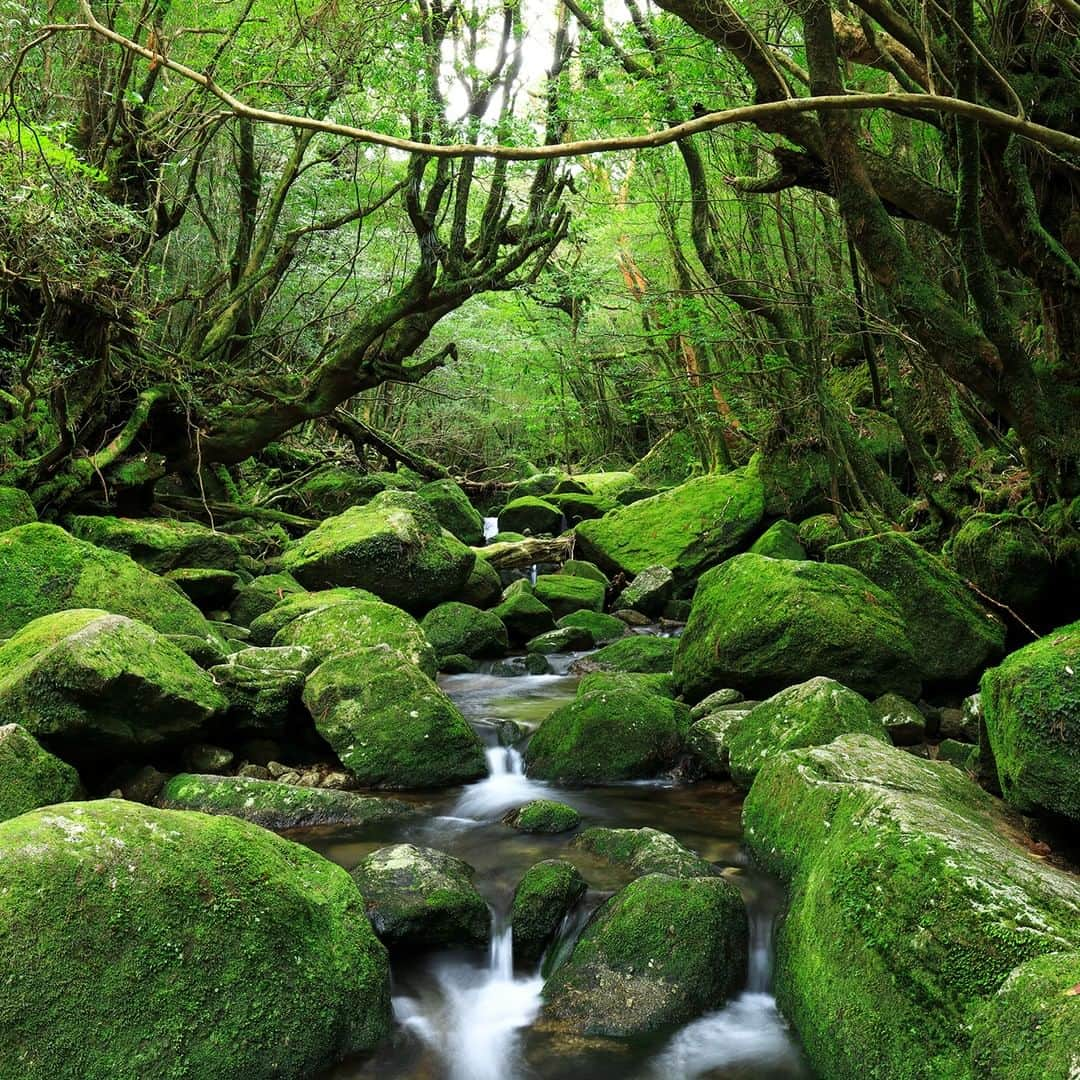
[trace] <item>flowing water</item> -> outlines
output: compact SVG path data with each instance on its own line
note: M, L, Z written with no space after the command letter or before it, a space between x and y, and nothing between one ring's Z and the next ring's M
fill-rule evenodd
M533 730L551 710L574 695L577 679L566 672L574 656L552 657L555 675L509 677L486 673L444 677L440 682L487 743L488 776L479 782L430 798L420 819L377 834L353 830L311 830L297 837L347 868L387 842L405 841L449 851L476 867L475 883L492 908L492 940L489 950L446 950L393 962L395 1034L372 1059L340 1065L323 1080L685 1080L806 1080L810 1075L770 993L772 927L780 897L773 883L750 868L740 845L739 798L729 786L709 783L682 785L658 781L569 790L525 777L519 750L498 744L506 720ZM630 878L625 872L567 846L567 837L521 834L501 824L500 817L509 809L539 797L551 797L577 807L588 825L662 828L719 865L744 894L750 915L751 953L748 986L739 998L659 1039L627 1044L613 1040L568 1039L537 1026L543 981L539 971L514 965L508 915L514 888L528 867L541 859L559 857L575 862L591 885L580 907L569 915L552 952L567 954L592 910Z

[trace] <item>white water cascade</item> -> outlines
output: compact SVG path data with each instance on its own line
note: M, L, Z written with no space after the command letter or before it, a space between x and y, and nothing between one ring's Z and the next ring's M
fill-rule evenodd
M483 534L485 543L491 540L499 532L498 517L483 517Z
M474 819L480 821L496 819L507 811L535 799L553 796L549 784L531 780L525 776L523 760L520 751L510 747L493 747L487 749L488 777L466 788L450 813L453 817Z

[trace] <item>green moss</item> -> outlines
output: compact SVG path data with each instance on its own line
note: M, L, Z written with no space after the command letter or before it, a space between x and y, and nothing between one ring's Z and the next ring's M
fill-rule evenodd
M551 472L533 474L517 482L506 495L508 503L524 497L536 497L550 494L564 478L563 474Z
M239 586L229 608L230 619L233 623L241 626L250 627L254 619L273 609L285 596L303 592L302 588L292 575L285 573L272 573L259 576L246 584Z
M714 866L695 852L685 847L669 834L650 828L614 828L594 827L586 830L574 839L573 846L615 865L631 871L637 875L661 873L674 877L709 877L717 872Z
M524 496L509 501L499 513L498 520L500 532L507 531L536 536L541 535L555 535L563 530L563 513L559 507L543 499L531 496Z
M563 493L549 495L544 500L557 508L568 525L573 525L577 522L599 518L616 508L617 504L614 499L590 494Z
M605 589L603 584L589 578L559 574L538 575L534 584L534 596L551 610L556 619L580 610L602 612L605 598Z
M250 625L251 635L250 639L254 644L269 645L280 630L299 617L335 605L379 600L374 594L364 589L338 588L311 592L302 590L288 592L274 603L270 609L253 619Z
M463 543L474 546L481 545L484 541L482 517L472 505L462 488L453 480L445 479L428 483L418 489L417 494L430 504L442 526Z
M676 649L676 639L662 637L652 634L630 634L588 656L581 666L593 670L622 671L649 674L663 674L671 671Z
M485 609L499 600L502 588L500 575L483 556L482 552L478 554L469 577L458 598L463 602Z
M600 568L593 563L586 560L571 559L563 563L560 573L567 576L590 578L603 584L606 590L610 585L610 581Z
M548 632L555 628L555 620L551 609L532 594L530 590L520 590L512 592L508 592L502 602L494 608L493 612L505 625L512 641L519 643L526 641L540 634Z
M866 699L832 679L819 677L785 689L754 708L740 720L727 739L731 777L740 787L749 788L759 770L769 758L786 750L826 744L842 734L865 734L884 742L889 739L884 725L873 713Z
M70 801L78 798L83 793L78 775L70 765L44 750L26 730L17 724L11 723L0 726L0 822L43 806Z
M54 525L35 522L0 533L0 637L8 636L38 616L75 608L95 607L142 621L165 634L185 634L206 639L213 631L198 609L176 588L121 554L104 550L76 539Z
M460 602L447 602L433 609L422 619L421 628L439 658L456 653L473 658L504 656L509 646L507 629L497 615Z
M632 882L603 905L580 936L569 958L544 985L545 1016L581 1034L631 1037L660 1032L721 1004L740 989L746 974L748 931L745 907L737 889L723 878L676 878L654 873Z
M344 1056L370 1050L390 1029L389 974L385 951L370 932L360 895L347 873L315 853L250 824L228 818L158 810L119 800L53 806L0 824L0 962L7 992L0 996L0 1075L28 1080L142 1080L150 1076L167 1080L256 1080L271 1073L284 1076L312 1075Z
M296 495L302 511L319 518L340 514L352 506L365 503L388 486L382 479L383 474L368 476L354 470L337 467L328 467L322 469L306 480L297 488Z
M800 561L807 559L807 553L799 539L797 527L789 521L781 520L776 522L760 536L748 550L752 553L772 558Z
M1007 656L1001 665L986 672L981 683L981 702L986 731L1002 791L1007 800L1025 812L1036 810L1051 811L1080 821L1080 621L1051 632L1041 639Z
M306 677L318 664L318 659L309 648L301 646L247 648L230 655L227 661L209 668L209 672L228 702L227 720L235 728L245 731L280 733L299 705Z
M829 513L822 513L805 519L797 526L796 539L809 555L815 558L823 558L826 550L831 546L845 542L848 538L837 515Z
M791 443L784 443L753 459L765 491L765 511L766 515L799 518L822 507L831 486L832 470L826 456L818 450L792 447Z
M530 867L516 887L512 903L511 916L514 960L522 964L535 964L540 960L545 950L555 938L565 917L585 893L587 884L573 864L560 860L546 860Z
M575 488L590 495L615 500L623 493L641 487L641 481L631 472L623 471L578 474L562 481L555 488L556 493L573 491Z
M567 626L547 632L529 640L526 644L526 651L531 654L542 654L546 655L593 649L595 643L591 633L583 627Z
M630 609L655 618L662 614L672 598L675 586L674 574L664 566L656 566L643 569L622 592L615 605L621 609Z
M747 708L731 708L710 713L693 722L687 734L687 746L701 770L708 776L727 779L730 775L730 744L738 732L741 724L752 710Z
M178 586L189 599L203 610L224 609L230 605L240 580L239 575L231 571L201 568L180 568L166 572L165 579Z
M487 772L483 745L452 701L421 671L387 646L359 650L323 663L309 677L302 697L315 720L317 729L363 786L384 788L424 788L445 786L477 779Z
M69 523L71 533L76 537L100 547L123 553L147 569L159 573L180 567L208 568L230 570L238 566L243 549L235 538L195 523L163 518L145 519L87 516L73 516Z
M37 521L37 514L33 504L28 495L20 489L8 487L0 487L0 532Z
M557 627L563 629L572 627L587 630L594 644L599 645L609 644L627 635L628 628L624 622L610 615L583 609L564 616L557 621Z
M548 799L537 799L507 813L503 818L504 823L521 832L555 834L569 831L577 827L581 821L581 815L571 806Z
M952 564L962 577L973 582L987 595L1023 613L1035 613L1047 599L1047 591L1052 579L1052 562L1050 553L1034 524L1016 515L975 514L967 520L953 539L948 552Z
M685 707L659 695L630 690L613 693L601 690L582 695L551 713L532 737L525 754L529 776L572 783L587 783L634 779L656 776L674 765L681 750L689 716Z
M779 754L763 765L743 807L744 836L758 862L786 883L790 909L777 935L776 992L781 1008L798 1030L813 1070L824 1078L866 1077L870 1080L925 1080L930 1077L972 1078L967 1053L971 1008L992 996L1018 963L1080 943L1080 892L1073 877L1049 866L1015 842L1022 830L997 802L951 766L924 761L866 736L850 735L824 746Z
M578 685L577 695L581 696L596 691L602 691L616 694L624 690L653 694L672 699L676 697L673 679L669 673L656 674L618 671L595 671L583 675Z
M578 526L575 533L580 551L606 571L635 575L658 564L672 570L680 587L690 583L700 572L738 550L758 525L764 511L764 493L756 472L747 469L705 476Z
M772 559L748 553L733 558L702 576L695 594L690 618L677 646L674 662L676 683L689 700L696 701L716 689L734 687L749 693L770 693L818 675L828 676L869 697L890 691L917 698L922 680L896 599L855 570L845 566Z
M473 868L462 860L431 848L422 848L409 844L400 844L378 850L369 855L351 872L363 896L368 915L378 937L391 948L455 946L486 943L490 935L490 915L487 905L472 884Z

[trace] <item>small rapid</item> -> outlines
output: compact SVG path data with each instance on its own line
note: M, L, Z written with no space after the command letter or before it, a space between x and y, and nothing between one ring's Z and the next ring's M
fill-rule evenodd
M521 753L516 748L499 746L487 749L488 777L466 788L450 812L453 817L487 821L499 818L509 810L535 799L552 797L553 791L550 785L526 777Z

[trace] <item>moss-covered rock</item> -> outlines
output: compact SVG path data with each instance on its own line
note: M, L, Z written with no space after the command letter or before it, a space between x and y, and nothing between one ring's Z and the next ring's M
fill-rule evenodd
M538 799L507 812L502 819L504 823L519 831L529 833L557 834L569 831L577 827L581 821L581 814L572 807L554 800Z
M420 625L425 635L439 657L458 654L473 658L496 657L505 655L509 646L507 629L496 614L459 602L447 602L434 608L425 615Z
M642 487L641 482L631 471L610 471L578 474L564 479L554 489L556 493L572 491L576 489L592 495L615 500L625 492Z
M502 585L498 571L479 552L469 577L458 598L463 602L482 608L486 608L500 600Z
M585 880L573 865L563 860L545 860L529 868L516 887L511 910L513 952L516 962L523 964L537 964L546 949L555 938L564 919L588 889Z
M210 625L196 607L175 587L123 555L76 539L55 525L39 523L25 525L0 533L0 637L8 636L36 617L75 608L95 607L147 623L159 632L205 638L214 636Z
M1005 658L1001 665L986 672L981 683L981 706L986 732L1004 798L1025 812L1048 811L1080 820L1080 621L1056 630Z
M330 466L320 470L305 480L297 488L295 497L297 510L314 517L321 518L340 514L352 506L363 504L388 486L383 480L384 474L366 475L356 470L334 466Z
M555 618L550 608L529 591L519 590L505 595L503 601L492 610L505 626L512 642L522 643L539 635L555 629Z
M742 702L745 698L741 692L732 688L721 688L709 694L691 709L691 720L696 721L719 710Z
M610 585L610 581L607 576L596 564L586 560L570 559L563 563L560 571L562 575L588 578L603 584L606 590Z
M833 472L828 458L819 450L793 446L789 443L781 443L752 459L765 490L765 515L798 519L826 508Z
M166 572L165 579L173 583L198 607L205 612L226 609L231 603L240 579L239 575L232 571L204 568L180 568Z
M702 576L695 592L691 616L676 648L673 671L680 690L694 702L716 689L733 686L749 693L770 693L818 675L834 678L860 693L872 696L891 691L917 698L922 680L897 602L858 571L846 566L772 559L747 553L733 558Z
M546 655L593 649L595 643L591 633L584 627L567 626L550 631L529 640L526 644L526 652L534 654L542 654Z
M602 646L621 639L629 632L625 623L613 616L589 610L580 610L564 616L557 621L557 629L576 628L585 630L590 634L593 644Z
M37 513L29 496L20 489L8 487L0 487L0 532L37 521Z
M973 582L984 593L1026 615L1036 615L1048 599L1047 594L1053 580L1053 569L1051 555L1036 526L1025 518L1011 514L977 514L969 517L952 540L948 553L951 563L962 577Z
M258 576L251 581L238 587L229 606L229 618L234 624L249 627L255 619L274 608L285 596L300 593L304 591L292 575L285 573L273 573Z
M972 1028L972 1074L980 1080L1055 1080L1075 1076L1080 1062L1080 992L1080 950L1037 957L1015 968L995 995L975 1013Z
M583 674L578 685L578 697L596 691L616 693L626 690L649 693L672 699L676 697L673 679L669 673L658 674L614 671L596 671Z
M617 828L593 827L584 831L574 839L573 846L607 862L638 875L660 873L675 877L709 877L717 872L714 866L695 852L684 846L669 834L652 828Z
M75 515L69 521L71 534L98 547L123 553L148 570L159 573L181 567L208 568L233 571L239 566L242 549L236 538L196 523L165 518L137 519Z
M268 829L280 830L325 825L342 825L356 828L407 818L415 812L413 807L403 801L338 790L314 788L252 778L184 773L175 776L166 783L159 796L159 804L166 809L198 811L209 814L222 814L247 820Z
M761 768L769 758L786 750L826 744L843 734L864 734L884 742L889 740L884 724L874 714L865 698L832 679L817 677L803 683L787 688L758 705L741 720L728 739L729 765L732 778L741 788L748 789Z
M269 609L252 620L250 627L250 641L255 645L270 645L277 633L290 623L303 615L339 604L378 601L378 597L365 589L337 588L312 592L302 590L284 595Z
M640 691L609 692L600 690L584 694L550 713L533 736L524 755L528 773L532 777L572 783L590 783L634 779L657 776L676 764L690 718L686 707L658 695Z
M871 703L871 708L876 718L881 721L895 746L916 745L925 738L927 731L926 718L915 705L899 695L890 693L880 696Z
M569 959L544 984L544 1017L581 1034L628 1038L653 1034L689 1020L708 1009L718 1007L741 988L746 976L748 932L746 909L737 888L722 878L677 878L652 873L627 885L598 910L579 938Z
M807 559L807 553L799 539L797 526L786 520L779 520L772 525L748 548L749 552L772 558L800 561Z
M619 596L617 603L618 608L635 610L655 618L659 616L672 598L675 586L675 577L667 567L655 566L642 570Z
M195 737L227 703L211 677L175 646L144 624L99 610L79 609L37 618L0 646L0 714L17 722L64 759L76 763L96 761L115 755L172 746Z
M618 504L613 500L605 497L588 494L565 493L548 495L545 500L558 508L568 528L582 521L597 519L614 509Z
M602 612L605 598L605 588L601 583L589 578L559 574L546 574L537 577L534 586L534 597L551 610L555 618L559 619L576 611L583 610Z
M776 992L781 1008L799 1032L813 1070L825 1080L911 1080L942 1077L975 1080L968 1061L971 1009L995 994L1014 967L1041 954L1076 948L1080 938L1080 887L1074 877L1045 863L1016 842L1022 830L1001 805L951 766L922 760L865 735L850 735L823 746L775 755L760 771L743 807L744 835L756 859L786 884L790 907L776 938Z
M228 702L227 718L230 726L240 731L263 733L279 733L299 706L306 677L318 665L318 657L306 646L248 647L230 655L226 662L210 668L209 673Z
M390 1029L389 974L386 956L364 917L363 900L346 872L310 850L250 824L228 818L151 809L135 803L109 800L49 807L0 824L0 964L7 989L0 997L0 1075L25 1080L142 1080L150 1076L164 1080L252 1080L269 1075L313 1075L344 1056L370 1050Z
M471 546L481 545L484 540L483 519L477 510L473 507L463 489L452 479L443 479L426 484L417 490L417 495L430 504L441 525L462 542Z
M661 565L672 571L679 586L685 586L706 568L715 565L739 549L757 527L765 510L762 484L753 470L743 469L700 477L678 487L619 509L595 521L582 522L575 531L581 553L607 571L636 575L650 567Z
M524 497L539 497L552 493L564 478L564 474L556 472L542 472L526 477L515 484L506 495L508 503Z
M748 708L731 708L710 713L691 723L687 736L687 748L703 774L716 778L728 778L730 774L730 745L742 722L752 710Z
M78 775L72 767L46 750L19 724L10 723L0 726L0 822L46 805L66 802L79 798L82 792Z
M555 535L561 532L563 527L563 512L559 507L544 499L532 496L524 496L508 502L499 513L498 520L500 532L507 531L536 536L543 535Z
M487 772L483 745L452 701L426 675L391 648L384 646L359 650L323 663L308 677L303 697L320 733L362 785L381 788L425 788L445 786L477 779Z
M908 634L925 682L958 681L972 678L1002 654L1006 629L1001 621L982 607L962 579L935 557L901 533L889 532L835 545L826 551L826 562L852 566L895 598L908 628Z
M473 868L463 860L434 849L405 844L398 844L371 852L351 873L363 896L368 915L377 936L390 948L420 948L484 944L490 937L490 912L472 882Z
M456 595L465 586L476 558L469 548L443 530L430 505L415 493L386 491L362 507L353 507L336 517L328 519L287 549L283 557L283 568L293 574L304 587L317 590L337 586L349 586L367 589L386 601L412 611L424 611Z
M824 558L825 551L831 546L845 542L848 538L837 515L829 513L821 513L805 519L797 526L796 539L808 555L818 559Z
M662 674L671 672L676 649L676 639L644 634L629 634L583 659L575 665L575 670L581 672L606 671L620 671L629 673Z
M311 611L289 622L276 633L273 640L274 646L301 646L309 649L320 662L367 648L387 645L407 662L415 665L429 677L433 677L438 669L436 655L421 625L411 616L399 608L378 600L338 603Z

